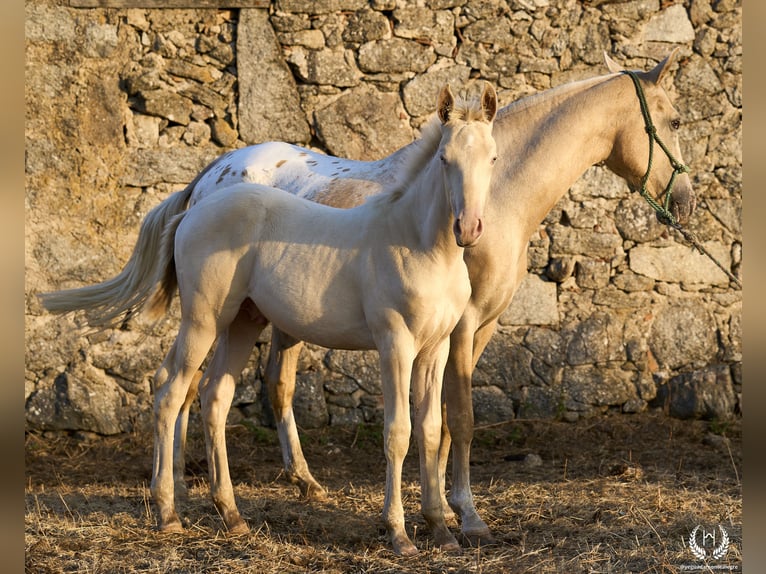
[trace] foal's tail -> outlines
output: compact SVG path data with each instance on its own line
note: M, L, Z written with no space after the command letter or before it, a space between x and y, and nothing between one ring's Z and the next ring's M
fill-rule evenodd
M157 257L163 237L163 231L176 215L185 212L190 197L198 178L185 188L175 193L151 210L142 223L136 244L129 260L118 275L101 283L77 288L38 294L45 309L55 313L65 313L80 310L85 311L88 324L95 329L104 329L118 326L130 315L140 309L152 293L161 273L167 275L167 271L159 265L166 257Z
M152 290L144 308L148 316L153 319L159 319L167 310L171 303L178 285L174 254L175 248L175 239L177 228L183 220L188 212L183 212L171 219L162 234L159 250L156 274L152 283Z

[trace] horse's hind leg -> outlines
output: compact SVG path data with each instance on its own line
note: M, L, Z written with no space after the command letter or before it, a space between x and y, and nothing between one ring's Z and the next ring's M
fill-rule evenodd
M151 491L159 512L158 526L161 531L178 532L184 530L175 509L174 492L173 459L175 424L193 379L215 338L215 325L193 324L182 319L178 336L162 365L155 375L154 417L155 421L154 438L154 464Z
M245 366L259 334L267 324L261 320L253 320L246 310L241 310L235 319L220 336L212 359L201 385L200 393L212 498L230 534L244 534L249 530L246 523L241 517L236 505L229 470L225 434L225 426L235 390L236 382Z
M296 372L299 355L302 348L302 343L273 327L270 351L265 373L265 377L272 409L274 413L281 447L285 472L292 483L297 484L303 497L321 501L327 500L327 492L315 479L310 472L301 447L292 406L296 382Z

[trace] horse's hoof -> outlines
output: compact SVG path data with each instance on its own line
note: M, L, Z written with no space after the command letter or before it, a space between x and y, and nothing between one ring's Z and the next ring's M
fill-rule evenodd
M447 553L461 552L462 549L458 541L449 529L445 525L441 527L432 528L432 532L434 543L434 547L442 552Z
M409 544L398 548L394 547L394 552L398 555L406 557L413 556L419 553L418 549L414 544L410 543Z
M184 529L180 521L181 520L176 519L165 523L158 526L158 530L162 533L177 534L183 533Z
M418 550L416 546L405 536L401 537L392 537L392 543L393 549L396 554L402 556L412 556L417 554Z
M462 532L462 538L464 545L473 548L492 546L498 544L498 540L492 535L488 529L486 531L474 532Z
M307 501L322 502L327 502L329 499L329 495L325 489L318 485L313 485L301 490L301 497Z
M230 526L227 526L227 530L226 535L230 537L240 536L248 534L250 531L249 527L245 521L240 518L238 522Z
M462 547L454 537L453 540L441 544L437 543L434 545L443 553L453 553L457 554L462 553Z

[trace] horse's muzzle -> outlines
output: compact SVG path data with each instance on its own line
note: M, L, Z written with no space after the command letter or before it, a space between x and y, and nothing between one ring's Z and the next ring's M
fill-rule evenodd
M671 213L679 224L687 224L696 207L696 195L690 187L680 187L673 190L669 207Z
M466 223L466 218L459 218L454 221L453 230L456 240L458 246L463 247L471 247L477 243L483 232L483 223L481 218L471 218L470 223Z

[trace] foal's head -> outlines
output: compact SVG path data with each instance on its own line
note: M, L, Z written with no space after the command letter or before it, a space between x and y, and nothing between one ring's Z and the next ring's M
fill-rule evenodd
M646 109L659 139L663 142L673 159L672 161L655 141L649 176L645 176L650 165L649 152L649 140L647 120L644 113L639 112L640 99L635 85L626 76L625 81L629 86L624 96L632 100L631 105L635 105L636 113L630 115L606 163L611 170L625 178L633 189L639 189L644 185L648 194L663 206L667 203L669 211L679 223L685 223L693 212L696 202L689 176L684 170L678 135L681 121L661 83L675 56L675 51L649 72L635 72L635 78L640 82L640 90L646 102ZM623 68L605 54L607 66L611 72L625 72ZM670 199L666 198L667 187L674 177Z
M448 86L443 87L437 102L437 113L442 125L442 134L437 154L440 159L445 191L448 196L454 220L453 230L458 245L462 247L474 246L483 232L483 218L485 202L489 191L492 169L497 158L496 146L492 134L492 125L497 109L497 95L490 83L485 83L480 99L470 101L456 100Z

